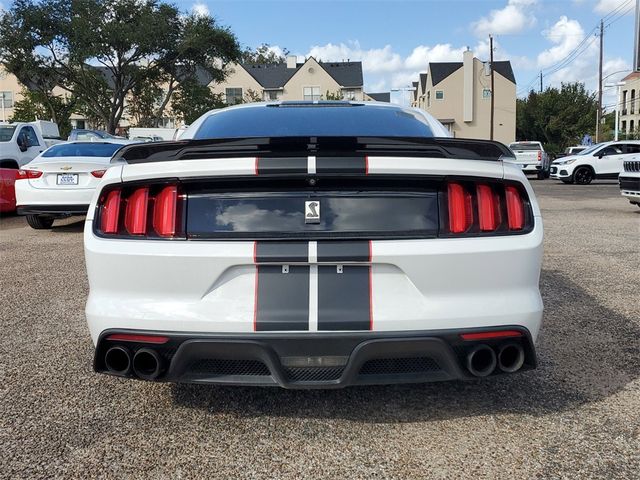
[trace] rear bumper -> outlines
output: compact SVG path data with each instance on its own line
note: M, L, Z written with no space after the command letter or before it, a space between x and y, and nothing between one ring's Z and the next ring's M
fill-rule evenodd
M81 204L79 205L22 205L17 207L17 213L20 215L51 215L55 216L62 215L62 216L69 215L84 215L88 212L89 204Z
M151 349L158 353L162 366L155 381L258 386L280 386L286 388L338 388L355 385L413 383L474 378L465 367L467 352L480 344L487 345L497 352L502 345L515 342L523 347L525 358L521 371L536 368L536 355L529 330L518 326L506 326L499 329L517 331L521 336L473 341L462 340L461 333L487 332L487 328L420 332L362 332L286 334L185 334L170 332L119 330L107 330L101 335L95 351L94 368L97 372L115 374L107 369L104 359L107 351L114 346L124 348L131 357L141 348ZM150 344L109 338L121 334L158 335L168 339L164 344ZM132 378L138 378L132 367L116 375ZM497 366L492 375L501 374Z
M30 185L28 180L19 180L15 182L15 192L18 209L22 208L32 208L57 209L62 213L82 211L82 214L86 214L90 203L95 192L95 188L36 188Z

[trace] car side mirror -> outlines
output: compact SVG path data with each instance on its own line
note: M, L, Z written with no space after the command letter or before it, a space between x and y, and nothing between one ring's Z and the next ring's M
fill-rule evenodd
M19 137L18 135L17 142L18 146L21 152L26 152L28 149L28 147L26 139L24 136L20 135Z

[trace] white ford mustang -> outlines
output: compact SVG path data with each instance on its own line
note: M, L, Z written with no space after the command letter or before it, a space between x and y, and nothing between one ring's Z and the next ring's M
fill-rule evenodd
M129 146L118 152L94 197L86 221L84 240L90 291L85 311L95 348L94 367L97 372L144 380L251 385L278 385L289 388L335 388L349 385L464 379L517 372L536 367L535 343L544 309L538 288L543 238L542 220L532 189L520 169L502 160L512 153L498 142L447 138L443 127L425 112L387 104L281 102L233 107L204 114L178 142Z
M76 215L85 215L95 190L110 164L111 158L116 151L124 145L120 142L106 142L70 142L58 144L49 148L20 169L15 183L17 214L26 215L28 224L34 229L46 229L51 227L55 219Z

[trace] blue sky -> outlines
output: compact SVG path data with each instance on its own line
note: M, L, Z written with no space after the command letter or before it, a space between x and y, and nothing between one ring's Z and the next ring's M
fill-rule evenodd
M544 85L557 85L563 81L583 80L590 89L595 89L598 61L598 42L592 31L601 18L605 17L605 75L622 70L628 70L632 67L635 0L458 0L370 1L358 0L324 1L300 0L294 1L186 0L177 2L182 9L210 13L222 24L230 27L244 46L254 47L266 42L276 49L285 48L302 57L311 55L322 60L363 60L365 88L369 91L383 91L408 85L432 61L461 61L462 52L468 45L480 59L488 59L488 33L494 33L496 60L509 59L513 65L520 95L524 92L541 69L545 72ZM559 63L579 45L579 55L565 66ZM613 74L607 81L615 81L625 74ZM611 98L612 91L606 91L606 98Z

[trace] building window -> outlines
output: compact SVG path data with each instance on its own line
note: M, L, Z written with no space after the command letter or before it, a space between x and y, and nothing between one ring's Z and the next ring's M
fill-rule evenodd
M352 101L356 101L356 96L357 90L355 89L342 89L342 93L344 101L345 100Z
M278 90L265 90L263 96L264 101L275 101L281 99L281 96L282 92Z
M627 123L626 121L622 121L621 124L621 129L624 133L625 131L626 133Z
M435 99L438 100L442 100L444 97L444 92L441 90L437 90L435 93Z
M635 110L635 89L633 89L631 90L630 101L630 114L634 114Z
M634 120L630 120L629 125L629 129L628 133L633 133L635 132L634 125Z
M243 96L242 88L225 88L225 96L227 105L234 105L242 102Z
M487 99L491 97L491 90L486 88L484 90L483 88L482 97L485 99Z
M627 113L627 104L626 106L627 100L627 90L624 90L622 93L622 110L621 114L624 115L628 114Z
M316 101L321 99L320 88L321 87L304 87L303 90L303 100L308 101Z
M13 108L13 92L9 91L0 91L0 107L9 108Z

